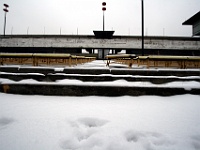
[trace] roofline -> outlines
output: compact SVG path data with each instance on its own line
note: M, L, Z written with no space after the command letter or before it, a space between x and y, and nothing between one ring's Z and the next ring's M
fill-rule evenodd
M4 35L6 36L0 35L0 41L1 39L16 38L73 38L80 39L82 38L95 39L95 36L93 35L39 35L33 34L35 35ZM189 40L199 41L200 39L200 37L198 36L155 36L151 35L153 36L144 36L145 39L155 39L172 40L187 40L191 41ZM114 39L118 39L119 37L119 39L123 38L128 39L132 38L136 39L140 39L142 37L139 35L132 36L120 35L115 35L111 38Z
M198 12L190 18L181 24L184 25L193 25L199 18L200 20L200 11Z

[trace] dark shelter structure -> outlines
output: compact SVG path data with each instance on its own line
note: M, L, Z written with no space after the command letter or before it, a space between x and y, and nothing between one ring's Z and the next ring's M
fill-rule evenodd
M184 22L183 21L183 25L192 25L193 29L193 36L200 36L200 11L193 16Z

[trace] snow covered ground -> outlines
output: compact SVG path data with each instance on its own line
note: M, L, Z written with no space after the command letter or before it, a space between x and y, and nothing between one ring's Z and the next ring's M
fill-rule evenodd
M178 150L182 149L189 150L200 150L200 96L187 95L168 97L147 96L135 97L76 97L30 96L12 95L0 93L0 149L5 150L60 150L107 150L131 150L135 149L140 150Z
M117 97L99 97L95 96L85 97L72 97L64 96L60 97L54 96L25 96L0 93L0 150L200 150L200 96L196 95L180 95L168 97L150 96L145 96L133 97L129 96ZM105 63L92 62L78 67L88 67L101 68L105 67ZM193 84L199 87L199 83ZM122 65L116 67L127 67ZM0 81L5 83L5 80Z

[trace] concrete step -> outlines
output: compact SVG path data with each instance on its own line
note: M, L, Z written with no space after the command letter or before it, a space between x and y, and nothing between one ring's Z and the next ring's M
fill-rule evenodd
M79 68L60 68L60 71L59 68L45 67L14 67L0 66L0 72L19 73L39 73L43 74L56 73L75 74L85 74L98 75L103 74L122 75L134 75L153 76L200 76L200 69L108 69L110 68L101 69L93 68L89 69Z
M184 94L187 94L200 95L200 88L196 88L186 89L182 88L158 87L141 87L133 86L135 87L114 86L104 86L84 85L65 85L45 84L0 84L0 92L8 93L12 94L33 95L45 95L66 96L126 96L124 95L133 96L149 95L168 96Z
M51 95L74 96L122 96L127 95L131 96L150 95L169 96L183 94L191 94L200 95L200 87L198 87L200 80L200 70L170 69L163 70L155 69L98 69L68 68L64 68L34 67L30 68L26 67L21 68L17 67L10 67L0 66L0 78L15 80L12 82L0 82L0 92L15 94L42 95ZM163 86L164 83L176 82L174 81L188 82L186 81L197 82L194 86L187 88L187 86L176 86L178 87ZM118 84L114 85L112 81L117 81L120 80L124 80L128 82L122 85ZM13 82L16 81L21 81L27 79L32 79L37 80L33 83L29 83L29 80L26 83L22 82ZM154 83L149 86L142 86L138 85L138 82L144 83L147 82ZM63 85L62 80L67 79L73 81ZM101 84L100 83L108 81L107 85ZM74 84L70 84L77 81L77 80L82 81ZM61 82L57 83L54 81L59 81L57 80L61 80ZM41 82L36 83L38 81Z

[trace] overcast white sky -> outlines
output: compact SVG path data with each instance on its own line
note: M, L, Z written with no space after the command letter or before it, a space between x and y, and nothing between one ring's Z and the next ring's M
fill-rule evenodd
M4 15L3 8L3 4L6 3L10 5L8 14L7 15L7 25L6 34L12 34L59 34L80 34L89 35L93 34L93 30L102 30L102 4L103 0L0 0L1 9L0 18L0 34L3 34ZM186 36L192 36L192 26L182 26L183 22L198 12L200 7L200 0L144 0L145 14L145 35ZM105 0L107 2L107 10L105 13L105 30L115 30L115 35L141 35L141 0Z

